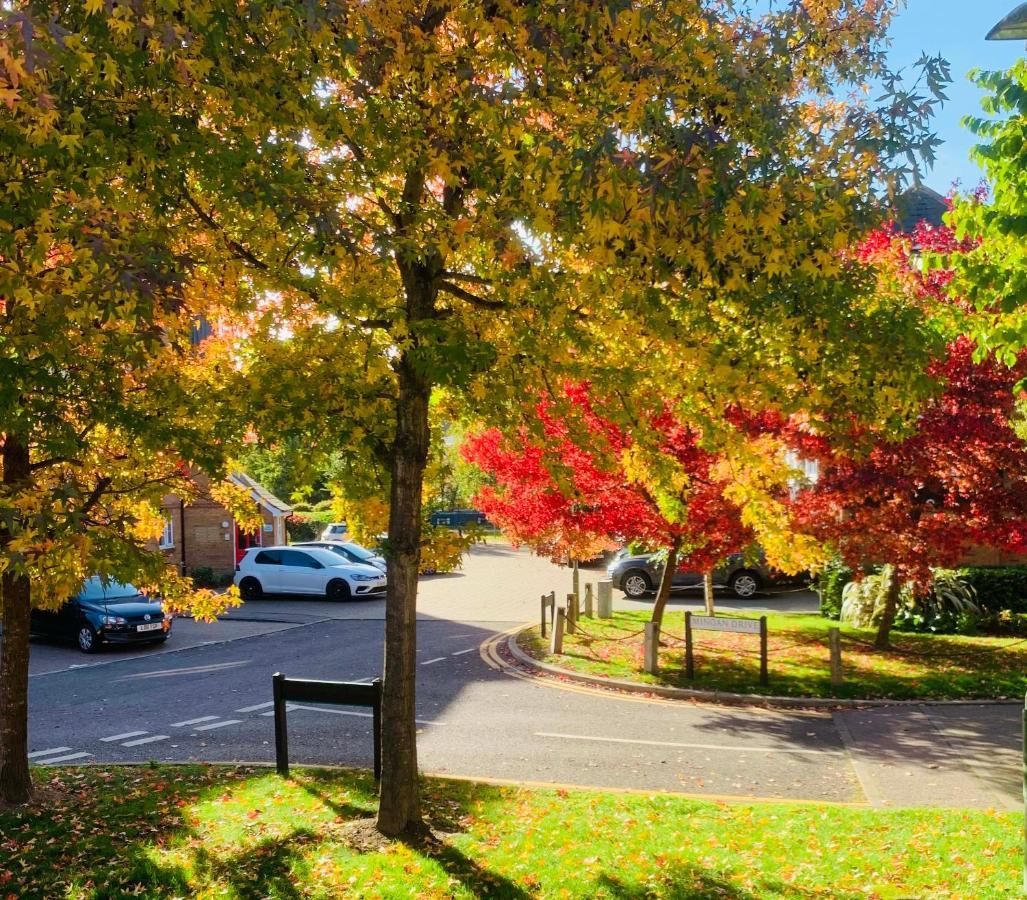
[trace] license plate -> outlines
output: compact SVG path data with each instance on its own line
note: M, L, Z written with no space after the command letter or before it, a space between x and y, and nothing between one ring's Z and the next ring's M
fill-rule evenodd
M143 624L137 626L137 632L146 632L159 630L163 627L161 622L157 622L153 623Z

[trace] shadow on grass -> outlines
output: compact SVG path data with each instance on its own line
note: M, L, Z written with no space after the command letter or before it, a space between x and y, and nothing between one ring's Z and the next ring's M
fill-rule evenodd
M670 864L643 882L608 873L600 874L596 887L602 890L602 895L613 900L649 900L654 897L667 897L676 900L698 900L702 898L723 898L727 900L755 900L769 896L799 900L803 898L824 897L821 889L807 889L790 885L778 879L761 879L751 889L738 884L728 876L723 876L698 867L685 864ZM866 895L847 892L835 892L830 895L837 900L853 900Z

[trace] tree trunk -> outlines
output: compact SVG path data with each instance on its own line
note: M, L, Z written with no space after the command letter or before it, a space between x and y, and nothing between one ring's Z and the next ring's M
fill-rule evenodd
M377 829L390 838L423 829L419 798L415 716L416 648L416 600L420 555L422 490L430 437L428 413L431 388L430 379L415 365L416 354L407 349L402 352L397 367L396 430L391 462L391 490L388 541L388 581L386 603L384 676L381 726L382 770ZM414 323L431 317L433 301L429 280L409 269L404 272L408 321Z
M651 621L662 627L662 620L667 603L669 599L673 576L676 570L681 543L681 538L676 538L669 549L667 558L654 604Z
M885 606L882 617L879 623L875 643L875 648L885 650L890 648L890 632L895 620L897 612L901 585L897 568L893 566L888 566L889 574L888 585L885 597Z
M705 610L707 615L711 616L715 616L714 600L713 577L712 571L706 571L703 577L704 592Z
M27 754L29 634L31 592L29 580L25 574L9 569L0 577L0 606L2 610L2 643L0 647L0 804L22 804L31 799L32 787ZM28 446L13 435L7 434L2 453L4 486L9 489L27 481L30 475ZM5 552L11 539L9 531L4 527L0 532L0 553Z

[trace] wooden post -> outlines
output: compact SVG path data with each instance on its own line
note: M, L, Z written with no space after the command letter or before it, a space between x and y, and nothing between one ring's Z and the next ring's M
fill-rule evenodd
M383 682L381 678L374 678L370 684L376 690L376 694L373 709L373 770L375 781L381 781L382 763L381 726L382 688Z
M612 618L612 583L609 579L598 582L598 598L597 602L598 610L598 617L601 619L607 619Z
M643 668L646 673L651 674L657 674L658 670L658 651L660 628L658 623L648 621L645 625L644 646L644 661Z
M546 636L546 625L548 601L548 595L542 595L540 605L541 616L540 617L540 636L545 639Z
M576 625L578 616L577 602L574 593L568 593L566 600L566 614L567 624L566 622L567 633L572 634L576 633Z
M760 619L760 685L767 685L769 680L768 671L768 637L766 616L761 616Z
M273 676L273 699L276 765L278 774L285 777L289 775L287 727L286 718L286 703L282 695L282 686L285 676L277 671Z
M578 560L574 558L572 565L572 587L575 603L580 605L580 577Z
M562 654L562 647L566 618L564 608L557 608L553 625L551 636L550 652L554 654Z
M690 680L694 680L694 664L693 641L691 622L691 611L685 611L685 631L686 653L686 677Z
M584 616L587 618L593 618L594 614L593 587L591 582L585 584L584 603Z
M840 639L840 629L837 627L831 627L828 632L830 653L830 679L832 687L838 687L842 685L843 681Z

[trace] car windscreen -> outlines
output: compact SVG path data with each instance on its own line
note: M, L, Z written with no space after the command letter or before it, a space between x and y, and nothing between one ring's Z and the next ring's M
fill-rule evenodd
M78 595L79 599L86 601L105 601L109 603L123 602L136 599L140 593L136 587L128 583L122 583L115 581L104 582L99 576L94 576L87 579Z
M371 559L376 555L360 545L352 543L345 543L345 548L355 557L362 560Z

